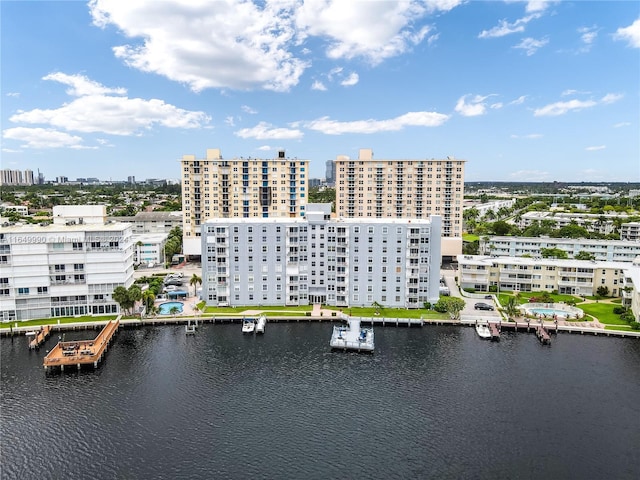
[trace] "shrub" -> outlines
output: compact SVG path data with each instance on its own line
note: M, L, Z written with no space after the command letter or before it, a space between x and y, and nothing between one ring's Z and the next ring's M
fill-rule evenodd
M623 306L615 306L613 309L613 313L619 315L620 315L626 312L626 308Z
M635 330L640 330L640 322L634 321L630 323L632 329Z
M430 309L432 308L432 304L429 302L425 302L424 304L424 308L429 310Z

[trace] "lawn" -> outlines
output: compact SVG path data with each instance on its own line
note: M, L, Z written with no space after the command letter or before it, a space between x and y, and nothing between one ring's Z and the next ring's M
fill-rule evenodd
M114 320L118 316L112 315L107 316L90 316L70 317L66 317L42 319L38 319L25 321L9 322L4 322L0 324L0 328L7 328L13 327L17 323L19 327L34 327L46 325L51 325L73 323L96 322Z
M463 238L462 236L464 242L473 242L478 240L481 238L477 235L473 234L463 234Z
M607 303L583 303L577 306L582 309L587 315L590 315L596 318L602 323L608 325L613 325L624 326L629 324L622 320L618 314L614 314L613 311L614 305Z

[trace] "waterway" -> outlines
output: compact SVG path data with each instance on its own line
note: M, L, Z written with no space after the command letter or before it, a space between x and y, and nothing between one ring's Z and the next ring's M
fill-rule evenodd
M417 328L375 327L376 353L370 354L331 352L328 345L333 325L326 323L269 323L263 336L242 334L240 325L201 325L196 335L186 336L182 325L120 330L99 369L45 375L41 359L57 340L55 333L39 351L28 351L26 336L1 339L1 389L0 436L2 479L301 479L367 478L376 479L640 479L640 340L561 334L553 338L552 347L541 346L533 334L506 333L500 342L480 341L473 328L442 326ZM95 331L66 333L66 340L91 337Z

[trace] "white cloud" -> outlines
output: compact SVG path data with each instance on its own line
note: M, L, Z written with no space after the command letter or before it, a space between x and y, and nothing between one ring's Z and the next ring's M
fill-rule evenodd
M66 93L71 96L85 96L113 94L118 95L124 95L128 92L123 88L109 88L104 86L97 82L91 80L83 75L69 75L59 72L46 75L42 80L51 80L70 86L70 88L66 90Z
M455 107L455 111L462 115L467 117L484 115L486 113L487 105L485 101L489 96L483 96L477 95L473 96L468 94L461 97L457 102Z
M248 114L257 114L258 112L250 107L246 105L242 105L244 106L241 106L242 111L243 111Z
M532 12L543 11L547 9L553 2L552 0L529 0L525 8L526 12Z
M523 104L527 97L526 95L523 95L510 102L509 101L509 105L518 105Z
M36 109L25 112L20 112L10 117L11 121L15 123L44 124L70 131L85 132L99 132L114 135L132 135L151 128L155 125L159 125L169 128L199 128L209 121L209 117L202 112L190 111L181 109L157 99L146 100L137 98L98 96L82 96L56 109Z
M296 32L293 25L292 10L296 5L292 2L270 1L259 4L239 0L217 1L195 0L188 2L177 0L137 0L133 2L115 2L107 0L90 0L89 5L94 24L100 27L113 26L130 39L132 43L113 47L114 54L128 65L139 70L157 74L187 85L196 92L209 88L230 88L243 90L257 88L278 91L286 91L296 84L309 63L294 56L290 51L296 44Z
M11 97L19 97L20 95L20 93L16 92L10 92L6 93L6 96Z
M623 98L623 94L615 94L609 93L611 94L606 94L601 100L602 103L607 104L614 103L618 101Z
M629 46L633 48L640 48L640 17L630 25L625 27L618 28L614 35L614 39L619 40L627 41Z
M76 149L83 148L90 148L82 145L82 138L78 136L74 136L67 133L51 129L37 128L16 127L7 129L3 131L3 138L23 142L21 148L39 149L58 148L72 148Z
M299 139L303 137L303 133L299 129L274 128L269 124L265 122L260 122L257 126L250 128L245 128L235 132L236 135L242 138L252 138L260 140L277 139Z
M356 85L359 81L359 75L356 73L351 73L347 78L341 81L341 85L344 86L351 86Z
M501 102L497 102L492 104L489 106L491 109L501 109L503 107L503 103Z
M597 27L584 27L577 30L581 35L581 40L584 45L580 52L588 52L595 41L597 37L598 33Z
M265 145L258 147L258 150L263 151L270 151L271 149L271 147L267 145Z
M396 131L401 130L406 127L416 126L427 127L433 127L440 126L448 120L448 115L432 112L420 111L422 112L410 112L394 118L385 120L376 120L372 119L344 122L332 120L328 117L325 117L305 123L307 128L330 135L339 135L348 133L371 134L381 132Z
M511 138L516 139L538 139L543 137L543 135L541 134L531 134L521 135L513 134L512 133Z
M548 38L536 39L528 37L523 39L520 43L514 46L513 48L526 50L526 56L531 56L536 53L538 49L548 44L549 42Z
M22 153L23 151L19 149L2 148L1 151L5 153Z
M356 2L340 0L309 0L302 3L296 14L296 25L302 37L313 36L330 39L326 52L327 56L334 59L349 59L363 56L373 64L377 64L388 58L401 54L428 38L432 28L426 25L416 30L414 26L420 19L433 12L448 11L464 2L460 0L445 0L422 2L413 0L401 2Z
M632 124L629 122L620 122L613 125L614 128L619 128L629 126Z
M526 16L510 23L506 20L500 20L498 25L488 30L483 30L478 36L478 38L495 38L505 36L514 33L519 33L524 31L527 24L532 20L540 18L541 14L537 13Z
M233 116L229 116L225 117L224 123L232 127L236 126L235 125L235 121Z
M591 92L585 91L580 91L573 89L566 89L568 90L564 90L561 94L561 96L569 96L581 94L588 94Z
M35 109L28 111L20 111L10 117L10 121L16 123L41 124L69 131L84 132L98 132L115 135L134 135L158 125L170 128L198 128L209 122L210 118L203 112L183 110L158 99L147 100L122 96L109 96L105 93L123 93L125 89L110 89L79 75L67 75L59 73L45 76L44 80L54 80L71 86L67 93L78 97L56 109Z
M534 112L534 116L557 116L565 114L569 112L582 110L586 108L590 108L597 105L597 101L589 100L584 101L573 99L565 102L556 102L537 109Z
M605 145L600 145L598 146L590 146L585 148L586 151L595 151L607 149Z
M320 81L316 81L318 80L314 81L311 87L312 90L322 91L326 91L327 89L327 87Z

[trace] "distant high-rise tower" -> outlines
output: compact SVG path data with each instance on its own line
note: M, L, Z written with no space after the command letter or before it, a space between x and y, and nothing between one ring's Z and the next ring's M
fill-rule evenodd
M364 217L383 218L394 217L427 218L433 215L442 215L442 256L452 256L462 253L462 209L464 193L464 171L465 161L451 158L440 160L431 159L401 160L374 159L372 149L360 149L358 160L351 159L347 156L339 155L335 161L336 175L336 215L343 217Z
M181 160L183 231L183 252L188 255L201 255L201 224L210 218L255 217L300 217L304 215L307 202L309 161L287 158L284 150L278 151L277 157L272 159L244 158L223 159L220 149L208 149L205 158L199 159L194 155L184 155Z
M334 186L336 178L335 177L335 164L333 160L327 160L326 163L326 184L329 186Z

